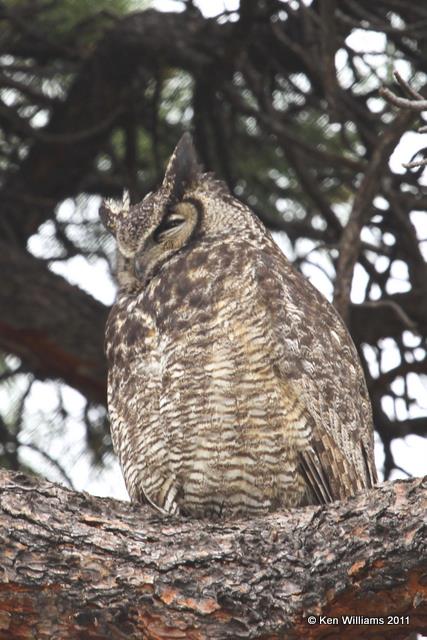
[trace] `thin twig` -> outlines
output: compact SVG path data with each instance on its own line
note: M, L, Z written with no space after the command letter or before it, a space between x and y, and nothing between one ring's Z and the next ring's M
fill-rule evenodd
M36 452L41 456L49 463L56 468L62 477L65 482L71 489L76 489L70 477L67 473L64 467L60 464L58 460L54 458L43 449L42 449L37 445L31 442L23 442L16 439L16 444L20 447L25 447L32 450Z
M403 326L410 331L417 334L419 331L417 324L411 319L405 311L398 303L393 300L382 300L372 301L374 300L365 301L363 304L364 307L376 308L381 307L386 307L390 308L402 322Z
M394 71L394 76L397 81L406 94L411 98L417 100L424 100L423 96L414 89L410 85L407 81L405 81L398 71Z
M396 70L394 76L399 85L410 98L404 98L397 95L386 87L381 87L379 90L380 95L386 99L390 103L400 108L408 109L420 112L427 109L427 100L419 93L413 89L407 81L406 82Z
M423 158L425 159L418 161L414 161L407 163L402 163L402 167L410 169L411 168L418 168L423 166L427 166L427 158Z
M379 90L380 95L386 99L390 103L400 108L410 109L416 111L420 111L427 110L427 100L418 100L403 98L398 96L386 87L381 87Z
M427 100L421 94L411 87L409 83L400 75L398 71L394 71L394 77L404 92L409 98L400 97L386 87L381 87L379 91L380 95L386 99L390 103L400 108L419 112L427 110ZM407 169L418 168L427 166L427 159L418 160L407 163L402 163L403 167ZM423 126L418 129L419 132L423 133L427 132L427 126Z

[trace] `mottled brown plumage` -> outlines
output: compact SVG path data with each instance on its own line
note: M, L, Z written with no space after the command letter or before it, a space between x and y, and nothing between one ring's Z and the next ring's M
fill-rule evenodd
M180 141L168 165L163 185L134 206L107 201L101 207L101 217L117 239L119 294L106 326L106 348L109 367L108 397L113 440L131 499L148 502L162 512L199 516L253 515L290 506L330 502L353 494L375 483L371 410L365 383L354 345L336 311L301 274L294 269L250 209L231 196L224 185L199 169L190 138L187 133Z

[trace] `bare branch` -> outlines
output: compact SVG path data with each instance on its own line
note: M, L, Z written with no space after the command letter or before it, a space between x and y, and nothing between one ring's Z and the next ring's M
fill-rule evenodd
M71 285L62 278L49 270L46 264L14 246L1 243L0 258L0 270L6 275L0 288L0 304L2 311L0 322L0 348L19 357L26 368L40 378L61 378L94 402L102 404L106 402L106 367L103 351L103 335L108 309L79 288Z
M373 153L366 171L361 181L354 200L349 220L341 236L334 297L334 304L344 320L348 321L348 308L350 300L350 292L354 268L358 258L361 243L360 234L363 226L368 219L374 197L378 193L383 175L388 172L388 159L393 149L412 121L413 115L409 112L401 112L382 134Z
M424 100L423 96L414 89L408 82L404 80L400 73L396 69L394 72L394 76L397 81L407 95L411 98L415 100Z
M422 159L424 160L416 161L412 161L408 163L402 163L402 166L409 169L414 168L418 168L423 166L427 166L427 158Z
M337 616L358 614L385 618L384 624L346 624L345 640L378 639L402 640L412 631L424 631L427 611L426 556L424 540L425 515L427 508L426 478L388 483L343 502L330 504L327 508L312 507L289 510L252 520L213 521L163 518L145 507L73 492L39 479L0 469L0 613L9 640L42 636L64 640L81 637L115 640L123 638L197 638L201 640L278 638L316 640L324 637L326 624L310 624L309 615ZM328 624L327 633L340 638L340 625ZM398 625L386 622L389 615L404 616Z
M379 90L380 95L386 99L390 103L400 108L413 110L419 112L427 110L427 100L419 93L413 89L407 81L405 81L399 73L395 70L394 75L397 81L409 98L403 98L399 96L386 87L381 87Z
M381 87L379 90L380 95L384 97L388 102L400 108L410 109L416 111L420 112L427 109L427 100L418 100L403 98L398 96L386 87Z

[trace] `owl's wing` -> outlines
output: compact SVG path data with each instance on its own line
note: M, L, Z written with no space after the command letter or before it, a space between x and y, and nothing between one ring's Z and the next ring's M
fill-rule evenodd
M297 470L302 477L305 483L310 503L326 504L335 500L342 499L349 495L349 489L353 494L363 489L364 484L353 462L330 433L325 425L317 423L308 407L307 399L298 380L288 378L282 367L272 367L278 376L278 383L282 396L281 403L283 410L283 418L286 425L287 438L292 440L292 446L296 448Z
M373 434L372 415L364 378L357 352L343 322L334 309L313 286L286 261L276 245L258 255L255 273L259 302L267 309L272 327L272 349L280 376L289 383L313 422L307 446L299 451L300 472L313 495L320 504L339 499L371 486L377 481L373 454Z

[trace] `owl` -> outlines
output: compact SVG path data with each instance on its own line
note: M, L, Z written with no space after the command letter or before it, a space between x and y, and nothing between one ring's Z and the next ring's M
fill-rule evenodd
M106 330L106 353L108 361L108 402L113 442L131 499L149 504L162 513L198 517L251 517L278 509L313 504L323 504L349 496L375 484L372 415L364 377L353 342L335 309L288 261L252 210L231 195L224 184L201 170L189 133L184 135L170 158L161 187L133 206L126 197L122 203L106 200L100 207L101 220L116 239L119 292L108 319Z

